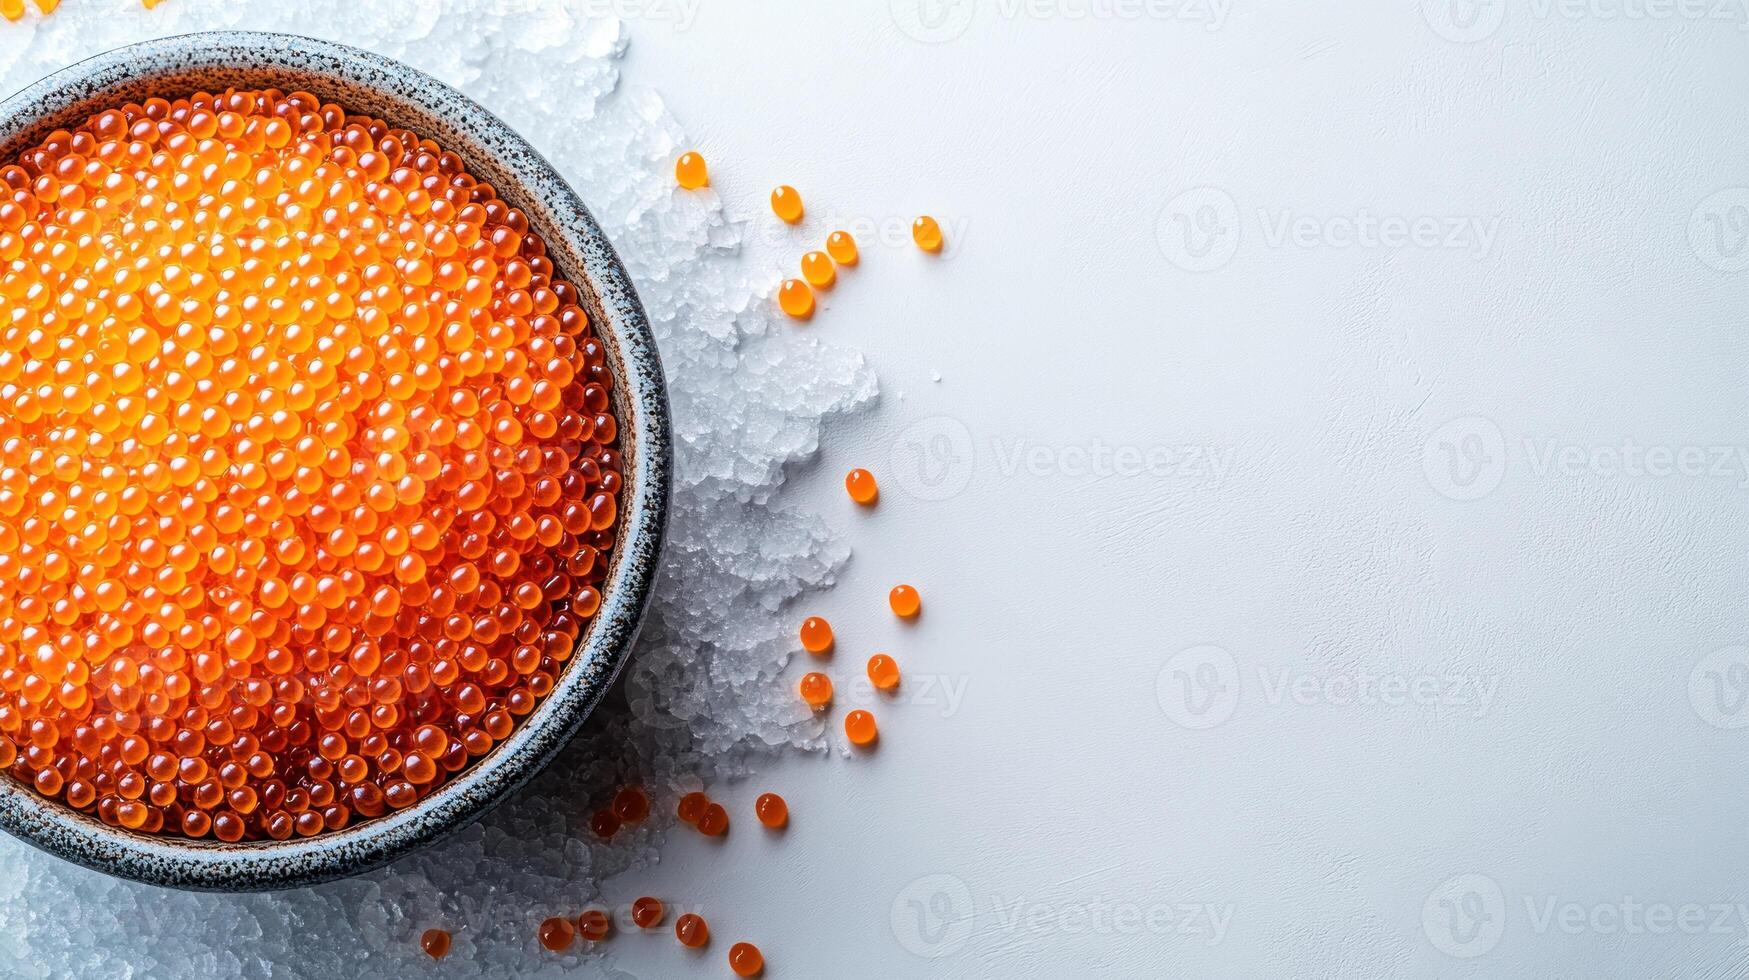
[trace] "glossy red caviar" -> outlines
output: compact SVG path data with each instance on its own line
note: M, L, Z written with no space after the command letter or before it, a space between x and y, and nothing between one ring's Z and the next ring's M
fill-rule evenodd
M37 791L120 827L230 841L315 835L413 805L507 737L551 689L601 600L623 481L606 359L575 286L559 278L529 220L435 143L306 94L264 90L125 104L47 137L0 172L0 768Z

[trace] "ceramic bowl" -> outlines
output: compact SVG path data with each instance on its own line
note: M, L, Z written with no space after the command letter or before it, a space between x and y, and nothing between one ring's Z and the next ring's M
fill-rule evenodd
M625 465L621 531L598 613L553 691L510 737L414 807L314 838L232 844L128 832L39 796L8 777L0 777L0 829L53 854L110 875L176 888L222 891L260 891L307 885L376 868L472 823L543 769L569 740L609 687L626 659L651 591L666 519L671 458L669 419L663 373L646 316L614 249L573 190L535 149L493 115L451 87L386 57L332 43L272 33L208 32L151 41L113 50L53 74L0 103L0 161L8 161L55 129L78 124L98 110L153 96L174 97L232 87L302 90L427 136L461 155L474 175L493 184L503 199L522 210L545 241L558 273L582 288L593 323L608 351Z

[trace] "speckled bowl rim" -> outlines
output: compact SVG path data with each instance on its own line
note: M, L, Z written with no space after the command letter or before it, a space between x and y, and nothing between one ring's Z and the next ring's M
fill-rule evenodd
M261 891L303 886L364 872L421 848L474 822L548 765L604 695L626 660L651 592L665 527L671 465L671 437L664 375L646 315L615 251L575 193L547 161L509 127L460 92L390 58L330 42L271 32L215 31L152 40L109 51L55 73L0 102L0 161L8 161L55 129L78 124L95 111L154 95L172 97L233 87L300 89L425 135L463 156L473 174L492 183L502 198L527 212L532 228L544 237L557 270L588 293L590 316L609 353L627 477L621 510L622 525L599 611L554 690L508 739L417 806L315 838L231 844L132 833L45 799L0 775L0 829L49 853L100 872L161 886L210 891Z

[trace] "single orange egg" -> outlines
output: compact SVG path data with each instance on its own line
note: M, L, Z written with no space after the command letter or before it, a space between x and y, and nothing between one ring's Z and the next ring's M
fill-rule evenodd
M918 247L926 251L935 252L941 249L943 242L942 231L936 219L926 214L915 219L912 228L912 234L914 241Z
M605 911L597 908L586 910L579 915L577 923L577 932L586 942L599 942L605 940L611 931L611 920Z
M783 797L774 793L764 793L757 798L755 804L755 813L761 824L771 829L779 829L787 825L788 815L787 804Z
M688 151L677 158L675 165L675 174L678 185L685 189L697 189L707 185L709 181L707 166L703 157L696 152Z
M910 618L915 616L920 612L921 600L918 591L907 583L894 586L889 595L889 605L894 613L903 618Z
M804 278L813 286L819 288L830 287L835 281L835 268L832 259L823 252L817 251L810 251L801 258L801 268Z
M900 672L898 666L892 657L886 654L876 654L867 661L867 675L878 690L889 691L897 687L900 682Z
M849 471L845 479L845 484L848 495L858 504L871 505L878 501L879 489L875 478L871 472L862 468L856 468Z
M701 792L694 791L683 795L677 804L677 817L683 822L689 824L696 824L710 803L708 796Z
M786 223L794 224L802 219L804 210L801 197L795 189L788 185L780 185L771 192L770 203L773 212Z
M699 818L696 825L698 830L708 836L720 836L728 830L729 824L729 818L726 809L717 803L710 803Z
M741 942L733 945L729 951L728 958L731 968L737 976L745 978L758 976L763 971L764 961L762 955L758 948L751 943Z
M823 654L834 646L834 634L828 621L822 617L814 616L804 620L799 630L799 637L805 650L815 654Z
M450 951L452 943L451 933L443 929L433 928L425 931L421 938L421 946L425 953L434 959L440 960L446 957Z
M828 238L826 245L826 251L837 264L848 266L858 263L859 255L855 240L849 232L840 230L832 233Z
M823 708L830 704L833 696L833 684L826 674L818 672L809 672L802 677L798 685L799 694L804 702L816 709Z
M708 924L702 917L696 914L688 913L680 916L676 921L675 930L677 940L684 946L691 948L700 948L708 942L709 936Z
M538 931L538 937L541 945L550 951L557 952L567 949L573 943L575 932L572 924L567 918L553 917L542 921Z
M807 283L797 279L786 279L780 286L778 295L780 308L791 317L797 319L806 319L812 315L815 305L812 290Z
M659 899L649 896L645 896L637 899L633 902L631 910L633 922L640 928L648 929L659 925L663 918L665 910L663 903Z
M878 736L878 730L874 716L868 711L859 709L849 712L844 718L844 728L847 736L852 743L859 746L866 746L874 742Z

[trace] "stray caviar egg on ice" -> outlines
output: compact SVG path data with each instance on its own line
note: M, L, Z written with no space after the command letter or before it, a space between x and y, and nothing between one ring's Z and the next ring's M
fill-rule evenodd
M919 613L921 605L921 597L915 588L907 584L901 584L894 587L889 594L889 606L895 614L903 618L910 618L915 616Z
M897 687L900 681L900 672L897 664L892 657L886 654L876 654L869 659L866 666L867 674L872 684L879 690L888 691Z
M783 797L775 793L765 793L758 797L755 803L755 814L763 825L771 829L779 829L787 825L788 815L787 804Z
M648 896L637 898L633 903L631 910L633 922L640 928L647 929L655 927L661 923L664 913L663 903L658 899Z
M424 932L421 938L422 949L432 958L440 960L447 956L451 948L452 939L449 931L434 928Z
M823 708L831 702L833 694L833 684L826 674L818 672L809 672L802 677L798 685L798 690L802 700L814 708Z
M501 741L551 692L602 598L624 480L605 353L573 284L561 278L529 221L438 144L302 92L237 91L121 105L51 134L0 169L0 300L8 312L0 336L0 760L10 777L117 827L234 841L314 836L414 805Z
M844 726L847 737L854 745L863 746L871 744L878 735L877 725L873 715L868 711L859 709L849 712L844 718Z
M570 921L561 917L553 917L542 921L537 933L540 944L549 951L560 952L571 946L575 935L574 927Z
M675 168L676 181L683 189L697 189L709 183L707 166L703 157L698 153L690 151L682 154L676 161Z
M600 909L588 909L580 914L577 923L577 933L584 940L590 942L600 942L607 938L611 930L611 921L606 912Z

